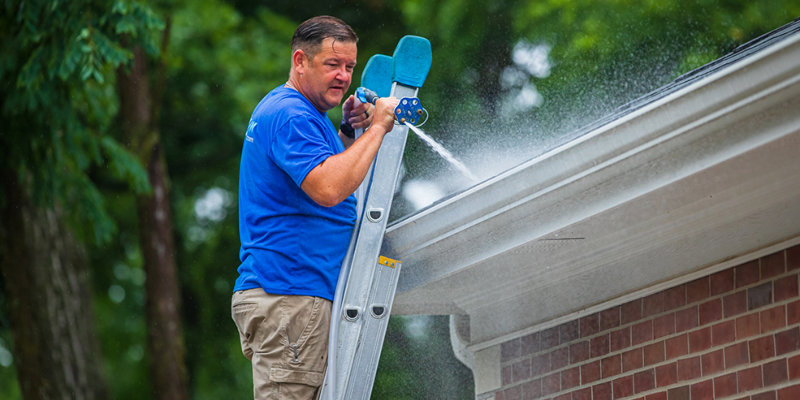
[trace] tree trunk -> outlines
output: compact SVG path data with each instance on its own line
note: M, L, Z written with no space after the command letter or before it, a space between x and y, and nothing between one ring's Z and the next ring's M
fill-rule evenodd
M140 47L134 50L134 62L129 72L119 71L118 78L122 127L131 148L145 166L153 194L137 196L140 244L143 256L146 279L146 294L147 344L153 393L154 399L175 400L188 399L187 378L185 363L185 352L180 311L180 298L173 237L173 230L168 187L168 177L165 159L160 146L160 140L153 111L146 55Z
M66 227L58 206L48 208L35 206L18 180L16 172L5 170L3 174L2 189L5 195L1 211L2 225L0 229L0 270L4 277L10 320L14 341L14 355L22 396L26 399L108 399L106 382L102 372L102 366L91 303L91 297L86 260L83 250Z

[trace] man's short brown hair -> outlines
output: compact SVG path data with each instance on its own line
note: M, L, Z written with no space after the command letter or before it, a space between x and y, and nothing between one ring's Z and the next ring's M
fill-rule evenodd
M309 58L312 58L319 52L321 43L324 39L329 37L337 41L357 43L358 37L353 29L341 19L330 16L318 16L309 19L300 24L294 33L291 44L292 53L299 49L303 50Z

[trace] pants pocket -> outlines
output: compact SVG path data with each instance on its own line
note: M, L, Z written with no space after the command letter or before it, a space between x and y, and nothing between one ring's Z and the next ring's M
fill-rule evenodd
M250 360L252 359L253 351L251 344L255 334L256 324L250 322L251 318L249 318L257 307L257 304L236 304L232 306L232 317L239 333L241 348L245 357Z
M313 387L318 387L322 385L324 376L323 372L308 371L275 367L270 368L270 380L274 382L281 383L301 384Z
M330 301L317 297L295 296L287 296L286 310L286 341L287 345L285 353L286 365L291 370L301 371L322 372L327 359L328 335L330 324Z
M281 338L279 334L279 321L269 317L273 315L278 315L278 297L266 294L260 289L251 289L234 293L232 300L231 314L240 336L242 351L246 358L252 360L253 353L262 353L265 357L279 358L282 352Z

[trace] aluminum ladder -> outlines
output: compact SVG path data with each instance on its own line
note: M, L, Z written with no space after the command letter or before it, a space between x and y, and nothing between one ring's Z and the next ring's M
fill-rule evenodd
M356 223L348 252L343 262L332 312L328 368L320 398L324 400L349 400L368 399L371 393L401 267L401 262L379 255L394 193L399 178L402 160L409 128L405 125L396 123L391 132L387 133L368 174L356 193L358 200ZM400 40L392 56L376 55L369 59L362 75L362 86L372 90L382 97L390 95L401 99L417 97L417 92L426 79L432 60L430 41L424 38L408 35Z

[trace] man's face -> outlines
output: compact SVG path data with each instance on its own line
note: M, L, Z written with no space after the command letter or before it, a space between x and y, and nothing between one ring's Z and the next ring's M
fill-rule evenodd
M356 64L357 48L356 43L338 41L331 38L325 38L322 42L318 53L312 59L304 55L302 63L298 70L301 74L299 81L301 88L298 88L312 103L322 113L339 105L351 82L353 70Z

